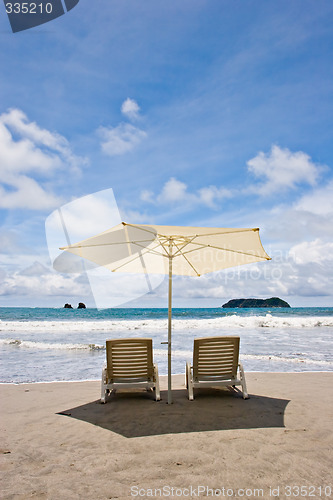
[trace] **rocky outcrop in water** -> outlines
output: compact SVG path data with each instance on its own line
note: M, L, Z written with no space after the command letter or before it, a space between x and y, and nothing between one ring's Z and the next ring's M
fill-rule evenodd
M67 303L64 305L64 308L72 309L74 308L70 305L72 304Z
M83 303L81 301L78 305L78 309L85 309L86 307L87 306Z

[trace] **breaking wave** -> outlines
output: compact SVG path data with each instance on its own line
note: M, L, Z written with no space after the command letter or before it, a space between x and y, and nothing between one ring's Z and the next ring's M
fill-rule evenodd
M105 345L94 344L66 343L52 343L28 341L8 338L9 339L0 339L0 345L11 346L14 348L29 349L38 350L73 351L73 350L90 352L99 351L105 351ZM333 367L333 361L331 361L309 359L307 353L294 353L287 356L285 355L265 355L243 354L242 353L241 358L244 362L253 360L269 362L273 363L277 362L282 363L310 364L322 366L329 370L329 367ZM174 350L171 357L176 358L191 359L193 354L191 350ZM154 357L167 357L167 349L154 349Z
M280 317L267 314L263 316L241 316L233 315L216 318L206 319L173 319L173 329L178 331L183 330L211 330L221 328L225 330L232 329L244 329L281 328L285 329L290 328L296 329L307 328L333 327L333 316L295 317ZM167 319L156 319L134 320L118 319L120 320L82 321L51 321L47 320L39 321L0 321L0 332L16 332L29 333L33 332L37 333L66 331L67 332L121 332L134 330L147 331L156 331L165 330L167 326Z
M21 348L40 350L77 350L96 351L105 350L105 346L96 344L83 344L75 343L77 344L61 343L53 343L41 342L29 341L17 339L0 339L0 346L3 345L16 347Z

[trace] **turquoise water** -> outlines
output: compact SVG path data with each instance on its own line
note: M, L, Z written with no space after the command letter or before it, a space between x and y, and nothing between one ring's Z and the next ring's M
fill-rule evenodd
M128 319L145 318L156 319L167 318L168 312L166 308L133 308L93 309L38 308L18 307L0 307L0 320L4 321L27 320L75 320L79 318L88 320L121 319ZM304 307L302 308L237 308L233 309L213 308L174 308L172 312L173 318L193 318L200 319L222 317L236 315L241 317L256 316L262 316L269 313L277 317L314 317L333 316L333 307Z
M32 382L62 380L98 380L105 357L105 340L109 338L130 337L152 337L154 345L154 356L161 374L167 374L167 346L161 343L167 341L167 309L106 309L20 308L0 308L0 382ZM333 308L275 308L231 309L213 308L173 309L173 337L172 344L173 354L172 373L184 373L185 362L192 358L193 338L202 336L241 335L241 358L246 371L333 371L332 347L333 335Z

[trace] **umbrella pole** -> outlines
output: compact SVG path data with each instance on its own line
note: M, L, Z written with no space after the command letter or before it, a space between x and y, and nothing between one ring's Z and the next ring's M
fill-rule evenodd
M168 301L168 404L172 404L172 391L171 370L171 335L172 321L171 323L172 317L172 243L170 240L169 245L169 278Z

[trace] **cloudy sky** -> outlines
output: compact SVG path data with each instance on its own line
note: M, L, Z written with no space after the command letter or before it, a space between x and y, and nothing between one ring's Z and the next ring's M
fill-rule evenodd
M45 234L45 221L52 212L76 199L104 190L113 192L122 219L128 222L221 227L259 227L263 244L272 261L199 278L175 278L174 306L218 306L231 298L279 296L294 306L333 306L333 124L333 2L325 0L264 1L242 0L81 0L75 8L63 16L42 26L12 34L4 6L0 5L0 225L0 306L61 306L66 302L83 301L92 306L94 299L86 275L61 273L53 269ZM166 285L163 281L152 296L137 298L137 305L165 305ZM79 218L83 226L90 210L88 204Z

